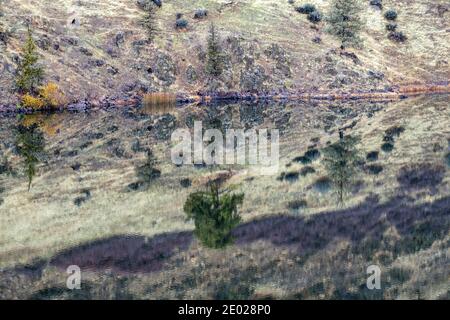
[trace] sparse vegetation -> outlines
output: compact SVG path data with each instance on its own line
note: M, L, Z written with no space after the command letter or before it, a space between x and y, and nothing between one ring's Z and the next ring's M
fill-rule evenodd
M397 19L397 15L398 16L396 11L391 9L390 9L386 11L384 15L385 19L393 21Z
M177 18L175 25L176 29L186 29L188 25L188 21L187 20L183 18L179 18L178 20Z
M22 54L21 61L18 67L17 75L16 84L17 89L21 92L30 94L35 93L42 81L44 72L42 67L38 65L38 59L37 48L35 43L32 37L32 32L30 27L28 27L27 32L27 36L25 44L22 50Z
M329 25L327 29L328 32L340 39L342 47L355 46L359 45L361 42L359 35L363 25L360 15L362 9L360 1L356 0L333 0L331 7L332 8L327 21Z
M210 183L210 191L201 191L190 194L184 206L184 211L189 219L194 220L195 226L195 234L202 244L211 248L222 248L232 243L233 239L231 232L241 221L241 217L238 213L238 206L243 204L244 194L230 194L228 191L220 192L219 187L214 183Z

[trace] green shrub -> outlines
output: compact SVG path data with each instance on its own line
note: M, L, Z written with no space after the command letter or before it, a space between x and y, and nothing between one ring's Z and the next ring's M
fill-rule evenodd
M318 11L314 11L310 13L309 13L307 17L308 20L313 23L317 23L321 21L322 20L322 16Z
M450 167L450 152L446 154L444 158L445 158L445 161L448 167Z
M316 11L316 9L314 5L310 4L305 4L296 8L296 11L303 14L309 14L315 11Z
M186 19L180 18L181 19L177 19L175 25L176 29L183 29L187 28L188 24L188 21Z
M195 226L195 236L206 246L212 248L222 248L233 242L231 231L242 221L237 209L243 202L244 194L232 194L225 192L221 194L216 184L211 184L208 192L197 192L190 194L184 206L184 211L189 219L194 220Z
M387 153L391 152L394 148L394 145L392 143L388 142L387 142L383 144L382 143L381 150Z
M398 16L396 11L391 9L389 10L387 10L384 15L385 19L390 20L392 21L397 19L397 15Z
M205 9L197 9L194 14L194 19L202 19L206 17L207 17L208 13L209 12Z

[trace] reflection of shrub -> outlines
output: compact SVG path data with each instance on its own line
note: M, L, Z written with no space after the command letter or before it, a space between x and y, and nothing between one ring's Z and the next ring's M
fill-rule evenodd
M306 166L300 170L300 174L303 176L305 176L309 174L312 174L316 172L314 168L309 166Z
M293 172L289 172L284 175L284 180L288 181L289 182L293 182L297 180L298 180L299 176L299 173L295 171L291 171Z
M26 95L22 96L22 103L23 107L32 109L37 110L44 108L45 104L45 103L41 98L32 96L29 94L24 94Z
M370 5L378 7L380 9L382 9L383 5L382 7L382 1L380 0L371 0L370 3Z
M401 284L408 281L411 277L412 272L411 271L411 270L395 267L390 270L389 271L389 277L392 283L399 283Z
M396 20L398 15L397 16L397 12L395 10L389 9L391 10L387 10L384 15L385 19L390 20Z
M399 31L389 32L388 39L392 40L390 41L401 42L405 42L407 40L407 36L402 33L404 32Z
M218 186L212 183L208 192L197 192L190 194L184 206L184 211L189 219L193 219L195 224L195 234L202 243L204 245L211 248L222 248L233 242L231 231L242 221L237 209L243 202L244 194L232 194L226 193L220 194Z
M434 224L430 222L426 222L415 225L413 229L408 232L402 239L395 244L394 252L398 255L404 253L409 254L414 253L421 250L429 248L435 241L441 239L447 235L448 229L448 225L440 225Z
M444 177L445 173L445 168L441 165L434 164L428 163L421 163L423 164L418 164L406 166L401 168L398 177L397 175L397 180L401 187L407 189L413 189L434 188L441 183Z
M399 137L405 130L405 128L401 126L393 126L389 128L385 131L386 136L393 137Z
M305 152L304 156L312 160L315 160L319 158L320 156L320 152L316 149L312 149Z
M386 153L390 152L394 149L394 145L392 143L388 142L384 143L381 147L382 151L386 152Z
M309 158L305 156L301 156L294 158L293 161L296 162L304 164L308 164L312 162L313 161Z
M254 292L254 288L248 283L251 281L243 281L240 279L232 279L226 282L224 281L220 282L215 291L214 298L216 300L247 300L251 298Z
M331 180L327 177L321 177L313 184L313 188L318 191L322 193L328 192L331 188Z
M297 210L308 207L307 206L307 204L306 200L302 199L301 200L297 200L291 201L287 204L288 209L295 210Z
M304 4L304 5L297 7L296 10L297 11L300 13L305 14L309 14L315 11L316 11L316 9L314 5L310 4Z
M383 167L381 165L373 164L374 165L369 165L366 167L366 171L371 174L377 175L383 171Z
M322 16L318 11L314 11L310 13L309 13L307 17L308 20L313 23L317 23L321 21L322 20Z
M369 161L374 161L378 160L379 152L377 151L372 151L367 154L366 159Z
M448 153L447 153L445 157L445 162L446 160L447 166L449 166L450 168L450 152Z
M391 32L396 30L397 28L397 24L395 23L390 23L386 24L386 29L387 31L391 31Z

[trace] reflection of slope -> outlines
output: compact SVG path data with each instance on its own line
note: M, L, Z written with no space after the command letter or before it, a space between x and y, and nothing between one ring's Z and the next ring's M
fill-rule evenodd
M450 197L419 205L412 205L409 198L396 197L381 205L376 198L369 198L363 203L353 208L319 214L307 218L288 216L269 216L242 224L234 230L235 246L243 248L249 244L264 241L289 249L292 254L305 258L317 253L333 241L345 239L352 243L352 251L356 254L366 255L369 242L374 255L379 250L390 251L395 256L409 254L429 248L434 242L445 237L448 233L450 222ZM193 241L192 231L159 234L151 238L133 235L122 235L91 242L62 251L51 259L50 264L64 270L70 265L78 265L82 270L101 271L109 269L117 273L145 273L161 271L170 259L179 252L188 251ZM400 236L397 240L387 242L381 240L389 228L395 228ZM26 270L35 269L39 271L44 265L29 266ZM24 267L16 267L16 272L25 272Z

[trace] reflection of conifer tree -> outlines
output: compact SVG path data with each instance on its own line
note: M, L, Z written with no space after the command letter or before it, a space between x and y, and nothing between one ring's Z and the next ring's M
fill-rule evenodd
M145 183L149 183L154 180L160 177L161 173L161 171L160 170L156 168L157 164L157 160L152 151L149 150L147 154L147 159L146 163L142 166L136 168L136 173L138 177L141 181Z
M39 163L39 159L42 155L44 151L45 143L42 131L39 130L38 126L34 124L28 127L24 126L20 124L16 130L16 144L18 152L24 159L25 167L25 173L28 178L28 190L30 190L32 180L36 173L36 165Z
M211 248L222 248L233 242L231 231L241 222L241 218L238 212L237 207L243 203L244 194L231 194L227 192L220 192L217 183L210 183L210 191L202 192L197 192L190 194L184 206L184 210L188 218L194 220L195 226L195 234L204 245Z
M357 138L349 136L344 136L342 132L340 132L340 137L339 141L329 146L323 150L324 157L323 161L329 177L337 190L338 200L341 205L344 201L345 194L349 189L354 181L355 176L357 172L357 166L360 160L359 153L355 146L359 141Z

